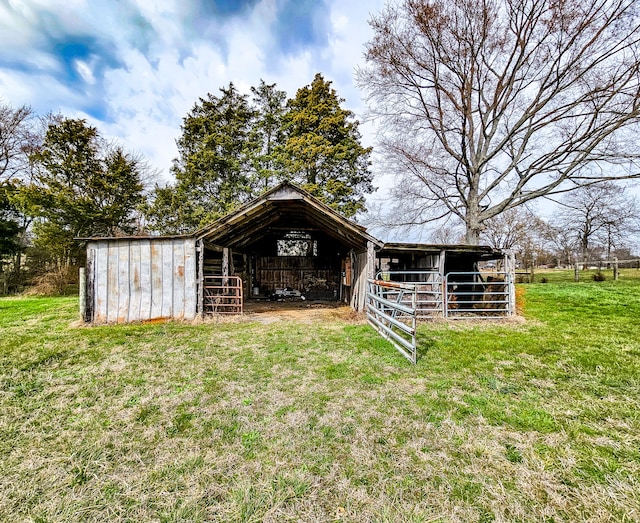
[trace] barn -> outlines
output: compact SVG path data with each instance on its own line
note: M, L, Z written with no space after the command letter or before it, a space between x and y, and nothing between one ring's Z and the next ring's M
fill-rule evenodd
M285 181L233 213L189 235L103 238L86 238L87 260L81 293L82 315L88 323L116 323L166 318L191 319L204 314L241 312L244 304L251 300L280 299L299 299L343 302L360 311L364 309L368 281L376 278L407 282L419 282L423 286L440 284L441 291L430 300L442 302L442 276L447 272L465 273L472 280L480 262L508 260L504 253L485 247L384 243L370 235L364 227L344 217L300 188Z

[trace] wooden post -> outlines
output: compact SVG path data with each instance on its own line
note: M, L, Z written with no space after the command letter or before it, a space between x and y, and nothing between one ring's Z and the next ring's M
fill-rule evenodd
M508 299L508 315L515 315L516 313L515 274L515 254L511 251L507 251L504 260L504 268L506 273L506 281L508 285L508 290L509 294Z
M575 282L579 282L579 267L577 263L575 263L574 266L574 280Z
M535 272L536 258L535 254L532 254L531 260L530 279L530 283L534 283L535 281Z
M375 267L376 263L375 248L373 242L369 241L367 243L367 270L366 277L371 279L375 278Z
M79 268L79 307L80 317L82 321L87 321L86 314L86 305L87 303L86 298L87 294L86 292L87 288L86 281L86 268Z
M222 269L222 274L223 278L222 283L223 286L228 286L228 277L230 273L230 249L225 247L223 248Z
M619 273L618 258L614 257L613 275L613 279L618 281L619 277Z
M199 239L196 250L198 254L197 284L198 300L197 309L202 319L204 316L204 257L204 239Z

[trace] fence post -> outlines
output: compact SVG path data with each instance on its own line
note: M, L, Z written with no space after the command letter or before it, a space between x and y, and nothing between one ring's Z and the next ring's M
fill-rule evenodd
M222 269L222 274L223 278L222 283L223 287L228 285L228 276L230 276L230 262L231 254L230 249L225 247L223 248Z
M80 317L82 321L86 321L86 291L87 287L86 284L86 269L81 267L79 270L79 309Z
M613 279L617 281L619 277L618 264L618 258L614 257L613 275Z
M445 275L443 279L443 308L444 306L443 315L446 320L448 317L448 285L447 276Z
M575 263L574 266L574 280L575 282L579 282L579 267L577 263Z
M198 253L197 276L198 286L197 284L198 296L198 305L197 305L199 312L201 318L204 318L205 313L204 308L204 252L204 240L200 239L197 243L196 252Z

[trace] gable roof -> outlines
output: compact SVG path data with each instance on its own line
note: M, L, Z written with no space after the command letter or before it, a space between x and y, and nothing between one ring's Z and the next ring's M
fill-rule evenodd
M365 248L368 240L381 248L383 243L366 232L366 228L346 218L302 189L288 182L283 182L234 212L195 232L194 236L198 239L205 239L213 243L240 249L253 241L270 227L279 223L296 230L296 225L302 221L312 223L328 235L345 245L357 250Z

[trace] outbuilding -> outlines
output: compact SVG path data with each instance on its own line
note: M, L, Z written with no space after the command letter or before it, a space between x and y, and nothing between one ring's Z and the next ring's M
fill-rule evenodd
M241 312L243 303L248 300L269 299L301 299L345 302L360 311L364 310L368 280L383 278L388 280L425 282L449 272L476 272L479 262L490 260L507 261L504 253L485 247L384 243L370 235L364 227L344 217L303 190L289 183L282 183L233 213L190 235L101 238L87 238L87 258L85 284L81 290L84 321L98 323L116 323L166 318L193 319L198 315Z

